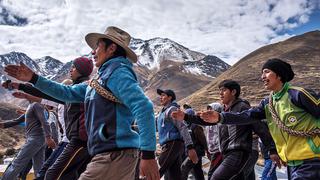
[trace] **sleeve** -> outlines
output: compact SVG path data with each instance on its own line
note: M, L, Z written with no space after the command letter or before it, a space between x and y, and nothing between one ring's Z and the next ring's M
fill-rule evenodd
M155 157L154 152L156 149L155 117L154 116L153 106L152 102L146 97L142 89L139 85L132 71L131 71L126 67L120 67L115 70L114 71L107 82L107 86L112 92L125 106L129 108L135 119L137 123L139 129L140 141L140 149L142 153L142 159L150 159Z
M197 139L204 148L206 152L208 149L208 147L206 137L204 133L204 131L202 127L197 125L196 126L193 131L194 131L195 138Z
M59 140L58 128L57 124L58 122L57 118L54 113L50 112L50 117L49 115L50 121L49 120L50 124L51 133L52 137L56 144L58 144L59 143L58 138Z
M166 118L171 120L175 126L176 126L179 131L181 136L182 136L186 147L190 147L190 146L192 147L193 146L193 142L187 126L183 121L181 121L175 120L171 118L171 113L179 108L175 107L172 106L172 108L171 106L169 110L168 108L168 113L166 114Z
M83 102L85 97L86 91L86 89L88 85L85 83L78 84L71 86L64 85L37 75L34 75L33 79L29 82L35 82L35 87L46 94L61 101L65 102L76 103Z
M289 92L289 96L293 104L303 109L307 112L313 116L317 118L320 118L320 95L310 90L306 90L302 88L300 89L289 89L288 94Z
M191 123L201 125L207 126L216 125L216 123L210 123L206 122L199 117L201 116L193 115L185 114L184 120L188 122L189 123Z
M6 121L2 122L4 126L4 128L8 128L18 125L23 122L25 121L25 114L22 115L16 119Z
M256 123L253 123L252 126L253 131L259 136L265 148L269 150L271 154L277 153L276 152L276 147L275 147L273 139L269 131L267 124L262 121L256 121Z
M258 107L256 107L243 111L239 113L225 112L220 113L220 123L225 124L246 125L256 123L256 121L261 120L266 118L265 111L265 109L264 108L267 103L267 101L269 100L265 99L261 101Z
M36 88L29 85L21 84L20 82L18 90L19 89L20 90L21 90L26 93L37 97L46 99L57 102L57 103L64 104L64 102L62 101L60 101L42 92Z
M41 102L41 104L51 106L57 108L58 108L58 105L62 103L60 103L54 102L46 99L42 99Z
M46 117L45 113L47 113L45 109L38 103L36 103L33 105L33 109L35 116L40 122L43 128L44 133L46 137L52 137L51 134L51 129L48 121Z

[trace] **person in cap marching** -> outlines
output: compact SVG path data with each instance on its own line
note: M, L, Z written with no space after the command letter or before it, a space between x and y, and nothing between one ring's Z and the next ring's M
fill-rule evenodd
M161 147L161 153L159 159L160 170L159 168L160 177L164 176L165 180L183 180L181 168L182 161L183 156L186 146L187 150L186 153L192 164L197 164L199 160L193 143L191 135L189 134L187 125L183 122L175 120L171 118L171 112L176 110L180 108L176 101L176 96L173 90L168 89L166 90L157 89L157 93L160 97L160 104L163 106L161 110L157 119L157 127L159 135L159 143ZM185 173L185 177L189 174Z
M262 100L259 106L237 114L226 112L219 113L214 111L203 112L197 117L199 121L205 121L211 124L219 123L226 124L233 124L242 125L254 123L259 120L267 119L267 123L271 134L275 143L277 151L284 165L288 165L288 178L293 180L300 179L320 179L320 143L319 139L320 133L320 105L319 94L303 88L290 85L289 83L295 76L290 64L280 59L270 59L263 65L261 78L264 84L265 89L272 91L269 97ZM178 111L173 112L173 117L182 120L191 118ZM277 159L270 157L274 161L280 165Z
M89 83L82 83L71 87L62 85L54 82L36 74L23 64L17 65L9 65L5 67L5 71L11 76L23 81L28 81L34 84L34 86L49 95L63 101L74 102L85 102L85 120L88 137L88 148L89 152L93 157L84 173L82 173L79 179L83 180L96 179L134 179L135 168L138 158L138 150L140 147L141 153L140 173L143 178L150 179L160 179L154 152L156 148L155 121L152 103L145 95L137 80L137 78L133 70L133 63L137 63L137 55L128 47L131 37L128 33L116 27L111 26L107 28L104 34L96 33L89 33L85 38L89 46L93 49L94 60L95 66L99 68L96 77ZM139 134L131 129L131 125L136 119L139 130Z

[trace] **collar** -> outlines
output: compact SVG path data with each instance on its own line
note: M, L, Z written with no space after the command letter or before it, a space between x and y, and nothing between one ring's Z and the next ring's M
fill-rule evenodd
M100 76L109 65L114 62L119 62L127 65L131 67L134 65L128 60L128 59L121 56L113 58L112 58L108 60L106 60L98 70L98 75Z
M274 94L272 96L274 101L279 101L277 100L281 99L281 98L288 90L290 85L287 81L283 86L283 88L281 89L282 90L276 93L272 93Z

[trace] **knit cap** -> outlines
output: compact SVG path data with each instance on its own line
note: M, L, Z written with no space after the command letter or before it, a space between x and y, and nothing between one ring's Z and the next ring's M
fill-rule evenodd
M80 58L76 58L73 62L74 67L76 68L79 73L83 76L90 76L90 75L92 72L93 68L93 64L92 60L85 57L78 57Z
M276 73L277 75L281 77L281 80L283 83L291 81L294 77L294 73L292 69L290 64L282 60L275 58L274 59L270 59L263 65L262 70L265 69L269 69Z

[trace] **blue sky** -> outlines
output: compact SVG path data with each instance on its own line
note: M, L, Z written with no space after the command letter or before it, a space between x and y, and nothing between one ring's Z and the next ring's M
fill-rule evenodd
M312 14L311 13L310 18L308 22L298 27L288 31L289 34L296 35L302 34L306 32L317 30L320 30L320 10L318 9L319 10L314 10Z
M0 55L13 51L23 52L32 58L38 58L49 55L64 62L69 61L83 54L87 54L90 50L83 39L86 34L92 32L103 32L107 26L117 26L129 32L133 37L146 40L157 37L168 38L192 50L216 56L228 63L233 64L249 53L263 46L284 40L292 36L320 28L320 4L319 0L195 0L119 0L115 1L107 0L46 0L46 4L41 0L0 0Z

